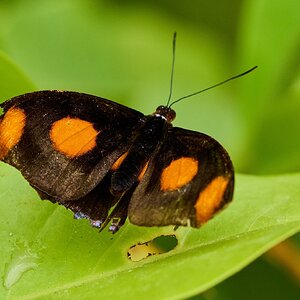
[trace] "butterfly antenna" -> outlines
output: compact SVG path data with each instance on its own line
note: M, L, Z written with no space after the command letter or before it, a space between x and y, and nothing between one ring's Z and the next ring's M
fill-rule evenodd
M254 66L254 67L238 75L232 77L214 85L199 91L182 97L172 102L169 106L170 107L176 103L184 99L194 96L203 92L211 89L221 85L225 83L235 79L243 76L251 72L257 68L257 66Z
M172 57L172 66L171 73L170 86L170 90L169 97L167 103L166 107L167 105L167 108L169 104L171 99L172 94L173 80L174 69L175 59L175 54L176 42L176 38L177 34L178 33L174 32L173 36L173 40Z

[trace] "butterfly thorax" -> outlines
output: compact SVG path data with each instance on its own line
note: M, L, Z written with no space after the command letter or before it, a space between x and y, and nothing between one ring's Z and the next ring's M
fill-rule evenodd
M157 107L157 108L154 114L152 115L160 116L164 118L168 123L170 123L174 120L176 116L176 112L172 109L170 107L161 105L162 106Z
M166 117L159 114L153 114L155 115L146 116L145 122L142 127L138 130L136 137L131 143L130 147L123 157L125 156L117 170L113 173L110 188L111 193L115 195L120 195L134 186L142 177L142 175L147 168L150 159L157 148L165 138L165 136L172 125L166 120Z

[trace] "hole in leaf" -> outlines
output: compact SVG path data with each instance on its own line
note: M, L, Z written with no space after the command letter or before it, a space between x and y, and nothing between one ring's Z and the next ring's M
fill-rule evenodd
M130 247L127 254L129 259L133 261L139 261L153 255L156 255L166 253L172 250L177 246L178 242L178 241L175 235L163 235L155 238L153 240L142 243L139 243Z

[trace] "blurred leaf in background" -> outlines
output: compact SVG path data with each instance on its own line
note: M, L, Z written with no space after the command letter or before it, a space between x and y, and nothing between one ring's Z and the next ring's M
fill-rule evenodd
M184 1L163 0L159 2L150 1L122 0L105 1L85 0L46 1L42 0L0 1L0 101L26 92L43 89L55 89L74 90L93 94L119 102L148 114L161 104L165 103L168 95L171 58L171 41L174 30L178 32L174 85L174 99L206 87L246 70L255 65L260 66L256 71L229 84L182 102L174 107L177 113L176 126L204 132L216 138L228 151L238 172L257 174L276 174L300 171L300 50L300 1L288 0L284 2L278 0ZM272 261L261 258L241 272L197 297L207 299L239 299L245 295L257 299L279 299L281 295L288 295L288 299L299 299L299 278L290 272L286 263L279 257L286 256L299 264L299 235L287 244L295 247L295 256L277 253ZM24 233L10 232L11 228L17 231L18 226L4 223L2 228L9 228L7 232L1 232L1 244L10 239L10 244L2 257L9 261L19 244L15 237L34 233L42 223L66 218L63 211L44 203L31 207L30 224L24 225ZM105 235L103 239L85 224L77 223L65 229L72 244L77 231L86 234L84 240L100 248L110 239ZM26 216L3 201L0 205L7 213L7 219L26 220ZM20 183L18 202L28 205L28 197L35 197L34 193ZM27 253L24 265L29 269L36 269L37 263L35 255ZM33 270L22 277L24 286L30 282ZM12 183L7 182L3 190L15 189ZM80 262L71 259L74 268L81 268ZM252 191L255 195L260 192L255 184ZM283 211L282 219L287 218L290 212ZM273 210L273 203L269 202L269 211ZM55 261L55 252L48 263ZM58 225L51 234L61 230ZM251 189L244 197L249 199ZM214 225L206 225L214 231ZM286 208L291 200L287 197ZM273 195L269 195L271 200L277 198ZM280 261L279 267L273 262ZM259 278L266 279L264 284ZM247 290L251 284L251 292ZM79 241L77 247L81 250Z

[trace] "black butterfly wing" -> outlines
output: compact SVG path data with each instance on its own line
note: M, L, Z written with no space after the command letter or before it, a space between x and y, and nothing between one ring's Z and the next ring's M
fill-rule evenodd
M143 122L143 114L134 110L105 99L85 94L73 92L47 91L42 91L19 96L3 103L4 114L0 118L0 159L14 166L19 169L32 186L38 190L41 195L60 202L79 199L89 193L105 176L117 159L127 149L137 130Z
M134 192L128 208L128 214L130 221L134 224L144 226L185 225L190 225L194 227L198 227L209 219L228 202L232 200L234 181L234 173L231 161L227 153L221 145L212 138L204 134L179 128L171 128L166 136L164 141L150 160L148 168L142 180Z

